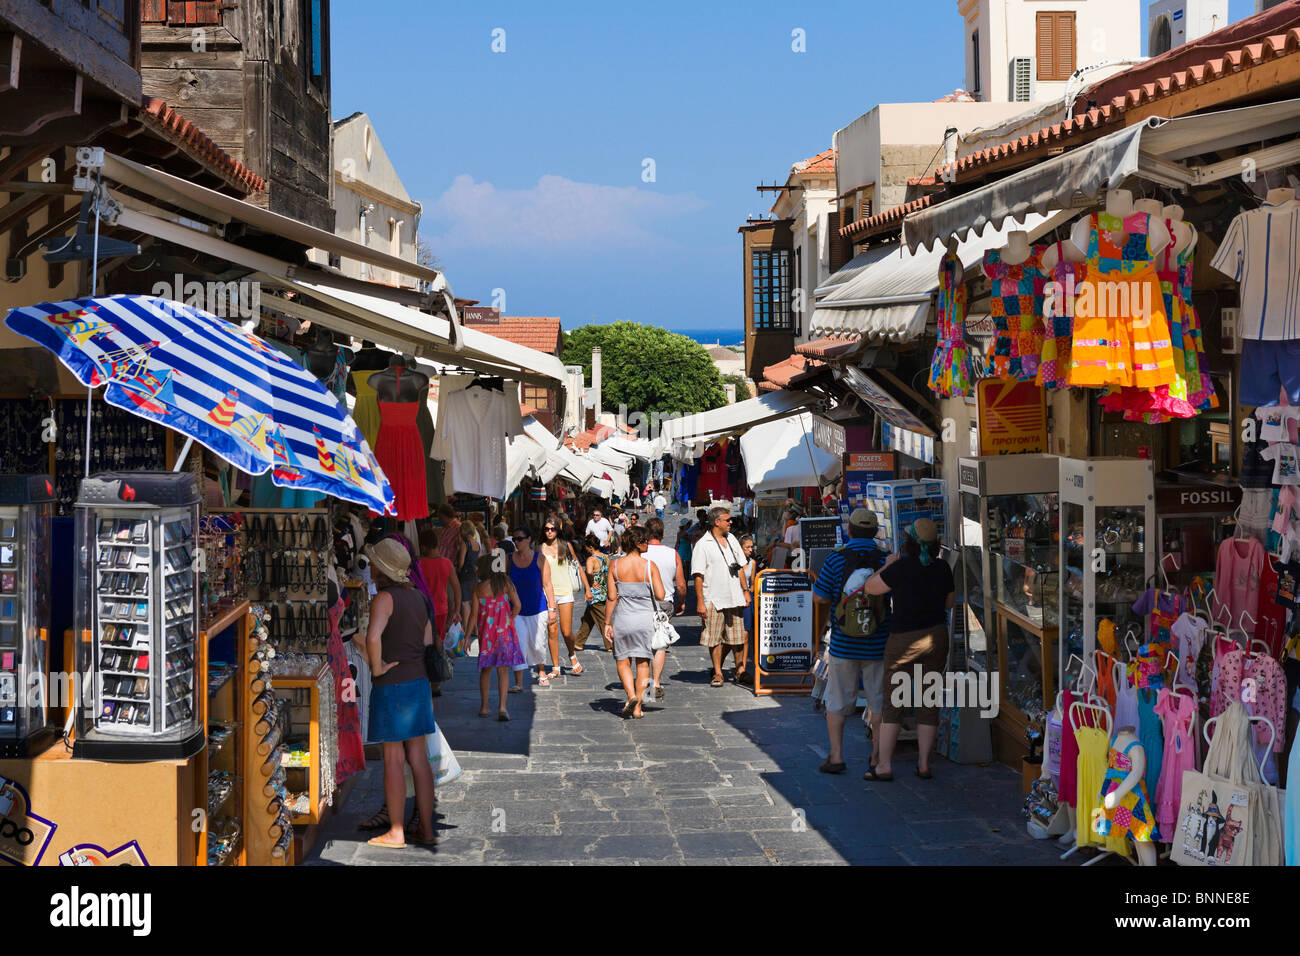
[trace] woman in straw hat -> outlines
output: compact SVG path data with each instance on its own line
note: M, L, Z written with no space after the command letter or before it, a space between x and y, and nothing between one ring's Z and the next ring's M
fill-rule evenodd
M369 709L369 739L382 745L386 807L404 808L406 791L404 766L409 764L414 782L419 832L409 836L404 832L402 812L392 812L388 831L367 841L374 846L401 848L409 842L433 845L434 775L428 759L424 736L437 731L424 661L424 647L433 643L433 629L429 604L425 596L410 584L410 553L390 537L365 548L378 592L370 604L369 626L362 645L370 665L373 680Z

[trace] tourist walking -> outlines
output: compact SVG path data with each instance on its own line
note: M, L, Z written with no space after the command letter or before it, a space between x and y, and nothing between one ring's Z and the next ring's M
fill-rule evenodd
M653 507L655 512L655 516L662 521L664 516L667 505L667 500L662 492L655 492L653 499Z
M528 668L536 668L539 686L549 686L550 682L547 672L548 656L548 624L557 617L549 565L533 547L533 536L530 529L520 526L511 534L516 549L510 560L509 573L516 590L521 608L515 620L518 639L525 662L525 668L517 669L517 674Z
M441 522L441 527L438 532L439 536L439 552L441 556L450 560L456 565L460 554L461 530L461 523L454 509L448 503L438 506L437 514Z
M949 565L939 554L937 527L931 519L921 518L912 525L900 542L900 555L890 557L881 571L867 580L866 591L870 594L890 594L892 601L890 629L884 652L884 681L890 692L884 695L880 746L876 767L866 775L867 780L892 781L892 758L901 728L901 710L906 706L914 707L917 721L918 763L915 775L923 779L931 779L930 756L937 734L938 708L922 705L921 687L913 687L911 694L900 694L894 682L894 674L907 674L902 689L911 684L915 665L920 665L922 681L931 673L942 675L946 665L949 641L947 613L955 604L954 579Z
M704 641L710 652L713 668L710 687L723 687L722 665L727 653L731 653L738 666L745 640L742 616L743 608L748 601L748 590L743 578L744 554L737 539L730 533L731 516L726 508L716 507L706 513L709 529L696 544L693 551L691 564L698 610L705 619Z
M661 518L653 517L646 522L645 529L650 539L646 554L659 570L660 580L664 583L665 596L658 604L658 610L670 615L679 615L684 612L685 578L684 567L680 555L673 549L663 545L664 527ZM655 700L661 700L666 696L661 679L667 655L667 648L661 648L654 652L652 671Z
M617 669L628 699L621 713L623 717L642 718L642 700L650 681L650 665L653 654L651 645L655 624L655 604L664 599L665 591L657 566L646 555L650 537L643 526L628 529L622 540L623 554L613 562L608 581L608 591L606 636L613 641Z
M594 534L587 534L584 540L584 547L587 556L584 565L588 587L588 593L580 628L575 636L574 643L575 654L583 649L591 631L597 633L605 643L605 650L611 650L612 646L605 636L608 569L609 558L602 552L599 540Z
M408 841L430 845L436 842L433 826L435 796L433 771L428 759L424 736L437 731L424 661L424 648L434 641L429 602L410 582L410 553L395 540L385 539L365 549L378 593L370 600L369 625L363 639L360 631L354 640L361 641L371 669L372 685L369 706L368 735L371 741L383 745L385 808L404 808L406 795L405 766L410 766L415 788L417 828ZM408 843L401 812L393 812L386 832L367 841L372 845L399 849Z
M814 584L813 603L830 608L830 636L828 648L825 703L830 755L819 768L823 773L840 774L846 770L842 749L845 720L856 712L859 678L866 698L871 729L872 753L868 768L876 768L880 749L883 702L884 655L889 626L887 597L870 598L859 591L871 574L879 572L887 557L875 540L879 525L875 513L859 507L850 514L848 543L827 556ZM874 610L875 626L863 625L865 610ZM846 608L846 597L853 604Z
M747 600L742 613L742 622L745 633L745 642L741 649L738 666L733 674L733 680L738 683L752 683L752 676L748 671L749 652L754 640L754 618L757 595L756 585L757 563L754 557L755 543L752 534L745 534L740 540L745 562L743 572L743 583L747 593Z
M611 537L613 533L613 527L610 521L604 515L600 507L593 507L588 521L585 526L585 534L594 534L599 541L602 549L608 552Z
M556 664L549 676L553 679L560 677L559 656L559 640L562 636L568 654L572 676L581 676L584 668L577 659L573 633L573 617L575 588L585 592L590 598L590 592L584 572L569 543L560 536L562 529L558 519L552 518L544 524L542 541L540 549L547 562L553 591L556 616L548 625L548 640L552 659Z
M471 596L477 582L476 569L478 560L484 553L485 545L471 521L463 521L460 526L461 541L456 560L457 574L461 596L460 616L463 621L469 617Z
M511 670L525 664L515 629L515 622L521 606L516 590L508 574L493 570L493 556L480 557L477 568L478 582L473 593L474 600L467 628L467 635L476 634L478 638L478 666L481 703L479 717L489 717L489 693L491 675L496 672L498 690L498 721L508 721L507 701Z

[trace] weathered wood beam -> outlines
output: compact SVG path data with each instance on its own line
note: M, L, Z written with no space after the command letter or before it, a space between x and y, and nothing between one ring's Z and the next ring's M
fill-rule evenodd
M0 164L0 184L6 183L19 174L25 174L32 165L59 148L52 143L48 142L34 146L14 147Z
M48 70L21 73L19 84L15 88L0 94L0 136L22 137L31 135L54 120L79 115L82 105L83 81L81 74L70 71Z
M18 34L10 32L0 32L0 93L15 89L18 85L20 69L22 40Z

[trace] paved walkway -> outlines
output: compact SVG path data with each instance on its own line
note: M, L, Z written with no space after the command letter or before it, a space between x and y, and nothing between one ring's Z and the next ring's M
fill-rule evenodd
M827 752L825 722L806 697L757 698L744 686L709 687L706 651L698 645L699 618L685 616L675 621L684 638L670 655L664 678L667 695L638 721L618 717L623 697L611 654L589 648L581 658L586 672L510 696L511 723L477 718L478 692L473 659L457 660L455 677L435 704L439 723L465 771L458 779L439 788L439 809L446 814L437 851L412 847L398 851L369 847L355 827L382 803L382 767L377 761L368 767L306 861L311 864L408 865L503 863L592 864L1045 864L1057 862L1058 850L1028 838L1020 814L1019 775L1004 766L960 766L936 759L934 780L915 779L915 747L904 744L892 784L863 782L869 748L861 723L853 719L846 730L847 774L829 777L816 771Z

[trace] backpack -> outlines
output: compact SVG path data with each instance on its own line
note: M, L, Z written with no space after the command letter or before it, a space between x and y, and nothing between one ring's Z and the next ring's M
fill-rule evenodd
M844 577L841 587L841 597L836 607L835 619L839 630L844 636L852 638L863 638L879 632L883 627L887 612L885 595L869 595L865 590L865 585L851 592L843 591L844 587L856 571L865 568L875 574L883 566L886 555L877 548L865 552L844 547L836 550L845 552Z

